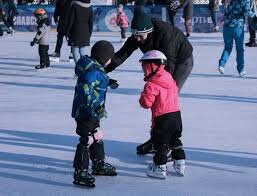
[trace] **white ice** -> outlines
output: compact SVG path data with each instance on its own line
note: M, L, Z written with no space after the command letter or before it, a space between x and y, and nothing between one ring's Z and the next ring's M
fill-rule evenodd
M247 78L239 78L236 69L236 54L234 49L225 69L226 73L222 77L217 70L218 60L223 49L222 33L204 34L192 34L190 40L194 48L195 66L180 95L180 105L183 121L183 141L187 157L187 166L185 176L181 177L171 172L166 180L151 179L145 175L147 166L152 160L152 156L138 156L135 152L136 146L149 138L150 120L150 110L141 109L138 102L140 93L144 84L141 69L138 60L143 54L138 50L123 64L109 75L119 81L120 87L116 90L108 90L106 107L108 112L108 118L103 120L102 126L105 136L105 143L106 159L117 168L118 177L96 177L96 188L92 189L80 188L73 186L73 171L72 164L75 148L79 138L75 133L75 122L70 116L74 91L75 80L73 79L74 65L68 62L69 49L65 41L62 51L60 63L52 63L50 69L43 71L35 71L34 66L39 63L37 47L30 47L29 43L36 33L16 33L16 36L6 36L0 39L0 196L48 196L81 195L108 196L118 195L127 196L156 195L197 196L255 196L257 192L257 77L256 48L245 48L245 61L247 74ZM112 41L117 51L120 46L120 34L93 34L91 45L96 41L102 39ZM55 50L56 33L52 33L49 54ZM245 34L245 42L248 42L248 34Z

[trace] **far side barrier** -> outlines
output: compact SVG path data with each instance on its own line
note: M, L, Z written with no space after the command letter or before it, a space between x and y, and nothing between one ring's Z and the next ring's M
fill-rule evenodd
M93 6L94 14L94 23L93 32L117 32L121 29L115 24L116 14L116 6ZM193 16L191 20L191 28L192 32L211 32L213 25L211 19L209 10L207 5L202 5L194 5L194 12ZM34 6L18 6L18 10L19 14L15 20L16 31L35 31L36 28L35 23L35 19L33 15L33 11L38 7ZM151 13L152 17L160 19L164 21L168 21L168 15L165 7L159 6L154 6L152 7L146 7L146 12ZM178 28L184 30L184 22L182 10L181 9L176 13L175 23ZM54 6L41 6L46 10L48 15L51 19L51 26L53 29L56 28L56 24L54 22L53 16L54 10ZM133 12L134 6L125 6L124 10L128 17L130 24L133 17ZM222 6L218 14L218 24L220 24L223 17L223 11ZM130 27L126 30L130 32ZM222 30L221 24L220 26Z

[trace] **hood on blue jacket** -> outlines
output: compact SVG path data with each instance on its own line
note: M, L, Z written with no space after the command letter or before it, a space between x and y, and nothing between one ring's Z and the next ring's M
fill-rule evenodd
M100 70L104 72L104 69L102 65L101 65L96 61L88 56L84 56L79 59L79 60L76 64L75 69L75 73L78 77L85 74L85 72L89 71L96 68L96 69Z

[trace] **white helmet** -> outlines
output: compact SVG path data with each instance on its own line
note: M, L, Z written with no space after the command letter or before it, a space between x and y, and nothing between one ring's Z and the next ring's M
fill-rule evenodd
M167 59L165 55L160 51L156 50L151 50L147 52L141 57L142 58L138 61L140 62L145 61L155 61L160 64L165 64L166 66L167 62Z

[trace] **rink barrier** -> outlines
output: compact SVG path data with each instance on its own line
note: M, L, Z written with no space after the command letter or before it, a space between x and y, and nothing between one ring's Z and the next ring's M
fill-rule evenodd
M94 16L94 21L93 32L119 32L120 28L116 25L115 21L116 17L116 6L93 6ZM191 28L192 32L212 32L213 25L211 19L209 10L207 5L196 4L198 5L194 5L194 9L193 16L191 20ZM35 23L35 17L33 16L33 12L38 6L18 6L17 8L19 13L15 19L15 25L16 31L35 31L36 28ZM152 15L152 17L160 19L164 21L168 21L168 15L166 11L166 7L160 6L147 6L149 7L144 7L146 12ZM50 5L40 6L45 9L48 15L51 19L51 28L55 30L56 26L53 17L55 7ZM176 15L175 19L175 23L178 28L184 30L184 22L182 9L179 9ZM130 24L133 16L133 6L125 6L124 10L128 17ZM223 17L223 9L221 5L218 15L218 25ZM220 24L220 29L222 32L222 27ZM130 27L126 30L131 31Z

